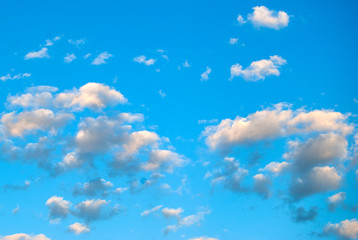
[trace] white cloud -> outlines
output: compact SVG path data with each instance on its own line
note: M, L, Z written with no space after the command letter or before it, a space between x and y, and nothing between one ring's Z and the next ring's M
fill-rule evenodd
M11 80L20 79L28 77L32 76L31 75L30 73L22 73L24 74L19 74L12 76L9 74L0 77L0 80L6 82L4 81Z
M183 211L183 209L181 208L173 209L175 208L165 208L162 210L162 214L167 218L171 218L172 217L177 218L179 219L181 214Z
M149 159L142 167L143 169L147 171L160 170L164 170L168 172L172 172L175 167L179 167L183 166L186 161L187 161L185 157L174 152L167 150L152 150L149 155Z
M232 46L233 45L238 43L238 38L230 38L229 42Z
M69 231L70 231L77 235L88 232L90 232L90 228L87 225L80 223L77 222L73 224L68 227Z
M187 68L191 67L191 66L188 61L189 60L185 60L185 62L181 65L185 68Z
M73 114L64 113L60 113L56 114L50 110L46 109L37 109L39 110L28 111L17 114L13 112L2 115L1 121L4 127L6 132L11 135L16 137L20 137L24 134L29 132L38 130L56 132L56 130L66 125L66 123L74 118Z
M70 91L60 93L57 95L55 100L57 105L67 108L73 108L78 110L82 110L84 108L89 108L93 110L100 110L108 106L114 106L120 103L122 104L127 102L127 99L118 91L106 85L98 83L91 82L84 85L79 89L74 89Z
M42 49L36 52L36 51L30 52L24 56L25 60L39 58L49 58L48 49L49 48L43 47Z
M358 237L358 223L357 219L353 219L349 220L348 219L335 224L329 223L325 226L324 231L325 234L331 234L344 239L357 239Z
M311 169L311 170L304 174L299 176L294 180L290 189L290 193L295 200L298 200L302 198L313 194L325 192L335 190L340 186L342 178L337 172L334 167L324 166L326 167L315 167Z
M206 67L206 71L201 74L201 81L207 81L209 79L209 75L212 71L213 70L209 67Z
M242 25L246 23L248 21L245 21L243 17L241 16L243 15L238 15L237 20L240 25Z
M329 205L329 209L332 211L334 211L336 207L343 204L345 199L346 199L346 193L344 192L341 192L337 193L327 198L328 203Z
M140 215L144 217L149 215L159 210L163 207L163 205L159 205L151 209L143 211Z
M253 177L254 179L254 191L260 195L264 198L268 198L271 196L271 192L270 190L272 183L270 179L264 175L262 174L257 174Z
M91 64L94 65L99 65L106 64L108 59L112 57L113 57L113 55L108 53L106 50L105 52L104 52L100 54L93 60Z
M203 236L201 237L191 238L188 240L220 240L217 238L215 238Z
M159 93L159 94L163 99L166 95L166 92L165 94L160 88Z
M147 56L142 55L134 58L133 57L133 61L138 63L142 63L148 66L153 65L156 61L156 59L152 59L145 57Z
M283 172L289 165L289 163L287 162L271 162L268 164L263 168L259 169L259 171L266 171L270 172L274 174L279 174Z
M193 214L179 219L179 221L177 225L170 225L168 226L163 230L165 234L168 234L170 232L176 231L180 228L187 227L197 224L195 225L200 225L200 223L204 218L205 215L210 213L209 209L204 211L201 211L196 214Z
M53 196L46 201L46 206L48 207L49 211L49 215L50 219L57 219L64 218L68 216L70 212L70 208L71 204L70 202L63 199L63 197Z
M287 64L286 63L286 60L279 56L275 55L274 56L270 56L270 58L252 62L247 68L243 69L243 67L239 64L232 65L230 70L231 72L231 80L235 77L241 77L246 81L256 81L263 80L267 77L272 76L279 76L280 74L279 68L283 65Z
M289 22L289 16L286 12L282 11L277 12L272 10L269 10L267 7L263 6L257 6L253 8L254 12L248 15L248 21L249 21L256 27L265 27L278 30L282 28L287 27Z
M76 40L70 39L67 41L71 44L76 46L77 47L81 46L81 45L85 44L85 39L78 39Z
M65 57L64 56L64 61L65 63L69 63L76 59L78 57L74 56L76 55L72 53L72 54L67 53Z
M0 239L3 240L51 240L51 239L47 237L43 234L34 235L30 235L22 233L18 233L16 234L4 236L0 236Z
M226 150L239 145L244 145L264 140L287 136L300 133L307 133L320 132L324 133L331 132L338 133L344 136L352 132L353 126L347 123L348 116L339 112L335 112L331 110L315 110L308 112L302 109L294 111L289 108L284 104L278 104L273 108L269 108L250 114L246 117L237 116L234 120L230 119L224 119L217 125L206 127L203 136L206 136L206 143L213 150L217 149Z

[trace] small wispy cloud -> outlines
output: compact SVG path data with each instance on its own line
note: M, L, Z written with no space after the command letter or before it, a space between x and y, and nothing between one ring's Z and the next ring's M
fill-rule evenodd
M163 99L166 95L166 92L165 94L160 88L159 93L159 94Z
M12 76L10 74L4 75L6 76L1 76L0 79L2 81L12 80L26 78L26 77L30 77L32 75L29 73L22 73L24 74L19 74Z
M232 45L234 45L238 43L238 38L230 38L229 43Z
M85 44L85 39L78 39L76 40L70 39L67 41L71 44L76 46L77 47L81 46L81 45Z
M207 81L209 79L209 75L212 71L213 70L209 67L207 67L205 73L204 71L201 75L201 81Z
M56 36L55 38L51 39L46 39L45 42L46 42L44 46L48 46L46 47L54 45L54 41L55 42L61 39L61 36Z
M134 58L133 57L133 61L138 63L142 63L148 66L153 65L156 61L156 59L152 59L145 57L147 56L142 55Z
M74 56L76 55L72 53L72 54L67 53L65 57L64 56L64 61L65 63L69 63L76 59L78 57Z
M25 60L39 58L49 58L48 49L49 48L44 47L38 51L33 51L26 54L24 58Z
M94 65L99 65L106 64L108 59L112 57L113 57L113 55L108 53L106 50L105 52L104 52L100 54L93 60L91 64Z

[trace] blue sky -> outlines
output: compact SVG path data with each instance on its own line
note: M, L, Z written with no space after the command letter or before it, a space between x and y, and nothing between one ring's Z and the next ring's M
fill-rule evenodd
M0 74L1 105L0 126L0 167L2 175L0 182L0 240L114 239L254 240L301 239L358 239L357 200L358 156L357 110L358 102L356 71L358 48L356 3L351 1L224 1L26 1L1 2L2 36L0 40L1 63Z

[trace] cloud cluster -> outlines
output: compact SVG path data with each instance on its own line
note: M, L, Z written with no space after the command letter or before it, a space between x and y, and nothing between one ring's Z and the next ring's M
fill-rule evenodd
M334 235L340 238L347 239L357 239L358 237L358 221L355 219L347 220L344 220L339 223L329 223L325 226L324 230L324 234L327 235Z
M86 225L81 223L75 222L77 223L72 224L68 227L69 231L73 232L75 235L79 235L83 233L90 232L90 228Z
M31 235L22 233L18 233L16 234L4 236L0 236L0 240L52 240L44 235L45 234Z
M156 60L157 59L147 58L146 56L143 55L133 58L133 61L139 63L149 66L155 64Z

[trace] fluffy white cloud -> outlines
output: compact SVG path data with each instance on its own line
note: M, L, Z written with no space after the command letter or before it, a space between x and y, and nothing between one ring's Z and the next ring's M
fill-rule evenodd
M283 11L275 12L277 11L269 10L267 7L263 6L257 6L253 8L254 12L248 15L247 19L255 26L258 27L265 27L278 30L288 26L290 16L285 12ZM239 19L238 20L240 23Z
M200 223L204 218L205 215L210 213L209 209L204 211L201 211L196 214L193 214L179 219L179 221L177 225L171 225L167 226L164 230L164 233L167 234L170 232L176 231L180 228L187 227L197 224L195 225L200 225Z
M43 48L36 52L37 51L33 51L26 54L24 58L26 59L24 60L39 58L49 58L48 49L49 48L44 47Z
M106 50L105 52L104 52L100 54L93 60L91 64L94 65L99 65L106 64L108 59L112 57L113 57L113 55L108 53Z
M66 125L66 123L74 118L73 114L64 113L60 113L56 114L50 110L46 109L37 109L39 110L20 112L22 113L17 114L13 112L2 115L1 122L2 123L6 132L11 136L20 137L24 134L29 132L38 130L56 132L56 130Z
M0 80L6 82L4 81L11 80L20 79L28 77L32 76L31 75L30 73L22 73L24 74L19 74L12 76L9 74L0 77Z
M80 223L77 222L73 224L68 227L69 231L70 231L77 235L88 232L90 232L90 228L87 225Z
M24 108L40 108L44 107L47 108L52 106L53 96L53 92L57 92L58 90L57 88L49 86L40 86L36 87L32 87L27 89L26 93L20 95L10 96L7 99L7 101L10 105L15 106L20 106Z
M142 63L148 66L153 65L156 61L156 59L147 58L146 56L142 55L134 58L133 57L133 61L138 63Z
M178 154L174 152L167 150L152 150L149 155L149 159L142 167L143 169L147 171L160 170L160 169L164 170L168 172L172 172L175 167L181 167L187 161L184 156Z
M242 15L238 15L237 20L240 25L242 25L246 23L247 21L246 22Z
M50 219L54 219L63 218L68 216L70 212L70 208L71 204L70 202L63 199L63 197L53 196L46 201L46 206L48 207L49 211L49 215Z
M180 218L180 216L183 211L183 209L181 208L173 209L175 208L165 208L162 210L162 214L167 218L175 217L176 218Z
M65 63L69 63L76 59L77 58L75 54L72 53L72 54L67 53L65 57L64 56L64 61Z
M22 233L18 233L16 234L4 236L0 236L0 239L3 240L51 240L51 239L47 237L43 234L34 235L30 235Z
M358 223L357 219L353 219L349 220L344 220L339 223L334 223L336 224L329 223L325 226L324 231L324 233L328 235L329 234L335 235L338 237L345 239L357 239L358 237Z
M89 108L93 110L100 110L108 106L114 106L120 103L122 104L127 102L127 99L118 91L106 85L98 83L91 82L86 84L79 89L74 89L70 91L59 93L56 97L56 104L68 108L74 108L80 110L84 108Z
M244 145L260 141L302 133L325 132L336 132L344 136L352 132L353 126L347 123L348 116L341 113L330 110L316 110L308 112L302 109L294 111L283 104L279 104L272 108L268 108L264 110L258 111L245 117L238 116L235 120L229 119L224 119L217 125L207 127L203 133L206 138L207 145L213 150L218 149L225 150L234 146L240 145Z
M231 72L231 80L235 77L242 77L244 80L249 81L256 81L263 80L267 77L272 76L279 76L280 74L279 68L283 65L287 64L286 63L286 60L279 56L275 55L274 56L270 56L270 58L252 62L247 68L243 69L243 67L239 64L232 65L230 70Z
M206 71L201 74L201 81L207 81L209 79L209 75L212 71L213 70L209 67L206 67Z
M278 174L282 173L289 165L289 163L287 162L272 162L268 164L263 168L259 169L261 171L267 171L277 175Z

